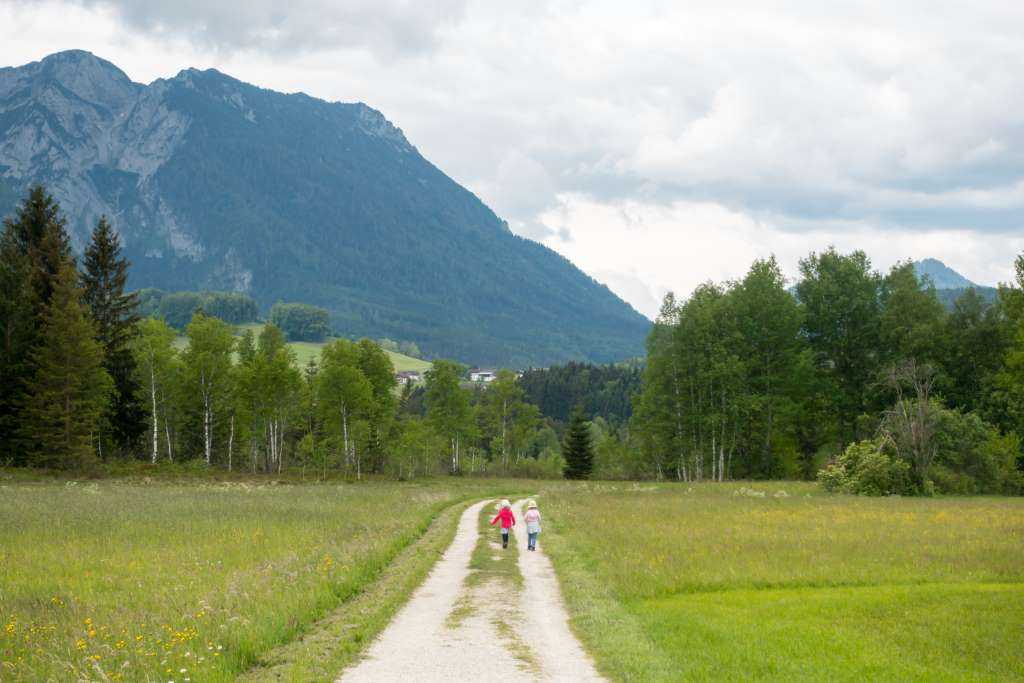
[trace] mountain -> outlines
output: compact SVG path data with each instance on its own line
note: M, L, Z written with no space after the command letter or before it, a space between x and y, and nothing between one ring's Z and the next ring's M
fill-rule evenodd
M642 354L649 321L562 256L538 243L516 236L488 207L424 158L383 114L361 103L331 103L300 94L283 94L249 85L214 70L189 69L147 85L134 83L115 65L82 51L68 51L16 68L0 68L0 215L8 215L31 183L43 182L65 209L74 245L80 250L98 216L108 214L121 236L132 264L131 285L138 288L231 290L251 294L265 309L278 300L319 304L330 311L334 328L342 335L384 337L416 342L425 353L483 364L519 367L577 360L608 362Z
M932 258L927 258L913 263L916 274L920 277L926 277L930 278L936 289L964 289L978 286L939 260Z
M997 288L977 285L939 260L932 258L927 258L913 263L916 274L920 277L927 277L935 287L939 299L947 308L951 308L957 299L966 291L973 288L988 302L994 302L997 295Z

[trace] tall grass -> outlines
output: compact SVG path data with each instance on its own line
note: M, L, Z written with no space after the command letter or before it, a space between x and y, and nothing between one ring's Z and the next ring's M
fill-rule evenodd
M400 549L420 535L441 508L493 484L460 482L402 484L273 486L242 483L178 484L103 482L14 483L0 488L0 680L94 679L131 680L226 680L253 664L261 653L292 638L372 581Z

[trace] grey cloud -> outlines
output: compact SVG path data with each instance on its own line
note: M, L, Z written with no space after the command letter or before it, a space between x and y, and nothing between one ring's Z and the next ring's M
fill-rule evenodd
M221 51L243 48L273 52L357 48L364 49L385 60L430 51L437 46L441 29L458 22L464 14L467 0L288 0L175 0L171 2L153 2L149 0L75 0L84 6L111 9L130 27L158 36L183 37L197 44Z
M75 0L81 4L111 8L129 26L153 36L185 37L225 52L241 48L299 79L312 64L321 75L301 83L309 93L331 99L362 99L385 112L433 162L478 193L520 233L545 240L552 235L541 219L571 193L603 202L636 201L667 206L677 201L713 202L796 231L830 220L916 230L956 227L993 233L1010 229L1024 213L1024 193L1013 191L1024 179L1024 45L1024 4L996 1L936 5L931 2L777 3L737 0L727 10L711 0L682 3L606 0L518 3L388 0L298 0L287 4L272 0L156 3L145 0ZM335 48L360 48L375 59L348 59ZM263 85L259 63L239 76Z

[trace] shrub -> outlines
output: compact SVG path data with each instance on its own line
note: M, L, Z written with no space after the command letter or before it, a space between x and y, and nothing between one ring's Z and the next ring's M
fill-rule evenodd
M885 453L877 441L869 440L851 444L836 461L819 471L818 480L827 491L848 493L859 495L879 495L902 494L910 492L910 467L908 463Z

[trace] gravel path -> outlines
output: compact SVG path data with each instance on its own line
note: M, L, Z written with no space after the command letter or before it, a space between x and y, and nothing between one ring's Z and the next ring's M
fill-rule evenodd
M543 516L542 512L542 532L538 539L537 551L527 552L527 536L524 524L515 528L520 532L516 536L519 549L518 564L524 579L524 589L521 595L524 633L529 634L529 640L539 645L533 649L544 680L571 681L598 681L603 680L597 673L591 660L569 628L568 617L551 561L543 552ZM519 501L513 506L517 521L524 518L524 501Z
M477 523L482 508L491 501L484 501L469 507L462 516L453 542L425 580L387 628L370 647L363 660L342 674L340 681L445 681L575 681L602 680L568 628L567 616L550 561L540 550L527 553L525 527L520 525L514 530L520 553L519 566L524 578L523 589L485 584L473 589L464 584L469 572L469 562L479 537ZM473 606L464 617L452 620L448 616L468 600ZM521 518L522 504L516 503L517 520Z

